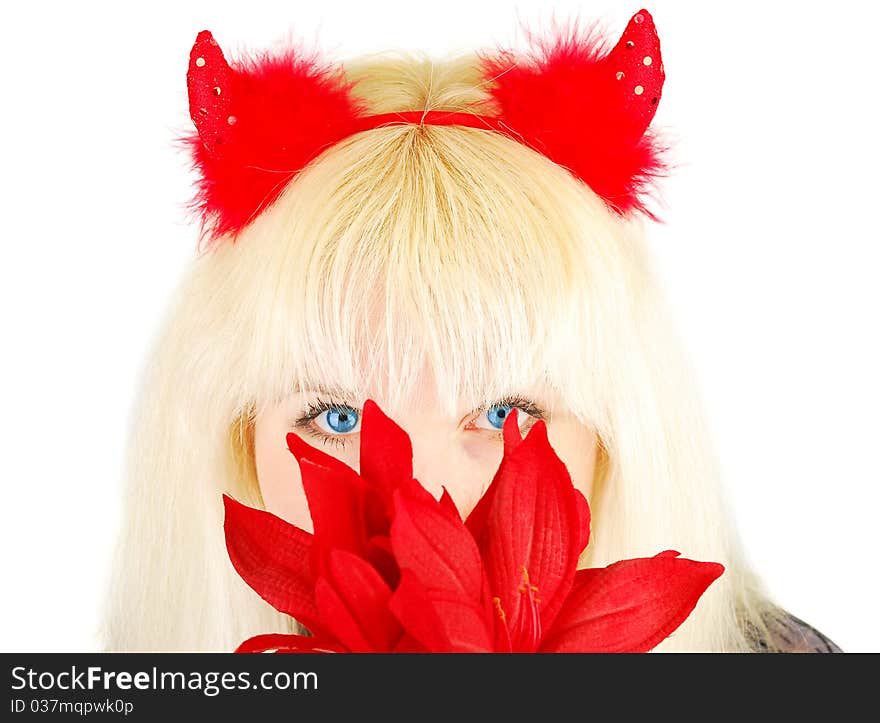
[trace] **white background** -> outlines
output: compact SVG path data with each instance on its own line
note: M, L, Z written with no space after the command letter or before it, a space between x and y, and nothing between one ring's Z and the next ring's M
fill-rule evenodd
M169 145L174 131L189 122L185 80L190 48L199 30L211 29L227 55L266 48L287 35L313 43L335 59L393 47L420 48L436 53L520 42L519 21L545 28L552 15L602 19L616 38L639 4L604 2L397 1L238 2L131 3L4 3L0 12L0 154L3 214L0 272L3 486L0 526L4 588L0 601L0 651L90 651L118 517L122 455L142 362L170 293L195 250L195 228L186 224L183 206L193 191L186 160ZM695 364L747 551L777 600L851 652L880 652L877 606L878 408L878 189L879 6L872 2L654 2L649 5L661 37L667 80L655 122L678 136L676 174L665 183L665 225L650 228L650 241Z

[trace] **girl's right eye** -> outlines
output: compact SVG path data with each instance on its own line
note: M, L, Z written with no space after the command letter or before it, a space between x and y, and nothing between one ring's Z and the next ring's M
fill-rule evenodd
M318 439L325 445L329 444L339 447L345 447L349 438L360 432L360 411L346 404L322 400L318 400L309 404L301 416L293 421L295 427L302 430L310 436Z

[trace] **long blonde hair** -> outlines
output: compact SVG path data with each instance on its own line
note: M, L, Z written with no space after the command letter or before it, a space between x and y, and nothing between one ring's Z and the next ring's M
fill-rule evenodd
M766 616L780 614L746 561L730 514L692 373L655 277L640 221L617 218L585 184L542 155L496 132L463 127L406 124L358 133L323 151L240 236L196 255L173 299L147 362L127 452L123 519L99 638L106 651L165 650L230 650L251 634L298 631L298 623L271 608L238 578L225 553L221 492L262 507L253 458L253 419L260 408L316 381L344 386L393 406L425 363L433 370L442 401L488 405L513 386L542 381L559 391L574 414L597 432L602 445L594 484L592 538L580 564L592 567L675 548L688 558L722 562L727 570L705 593L691 615L657 651L747 651L754 645L744 630L764 630ZM347 62L345 71L373 113L418 109L487 112L488 94L472 54L439 61L417 53L389 53Z

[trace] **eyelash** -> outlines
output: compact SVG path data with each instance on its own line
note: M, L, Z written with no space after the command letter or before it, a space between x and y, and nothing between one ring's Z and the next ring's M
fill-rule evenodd
M360 415L362 411L345 403L317 398L314 402L309 403L301 416L293 421L294 426L305 431L309 436L320 439L324 445L331 444L343 449L346 445L345 437L350 435L331 435L320 431L316 431L312 422L319 415L326 411L339 408L353 409ZM514 407L537 419L546 419L546 413L532 401L519 395L509 395L480 410L480 414L495 406L509 406ZM502 435L502 430L498 429L496 434L497 438Z

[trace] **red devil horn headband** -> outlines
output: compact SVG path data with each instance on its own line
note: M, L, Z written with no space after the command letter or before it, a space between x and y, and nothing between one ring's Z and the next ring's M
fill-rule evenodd
M394 123L461 125L502 133L536 150L572 172L621 215L638 210L652 217L642 199L651 180L664 170L656 138L648 129L661 95L664 76L659 41L650 13L643 9L632 17L618 43L605 55L601 39L574 31L538 41L536 51L527 62L518 62L510 51L480 55L481 69L499 112L495 116L420 110L368 116L365 105L350 92L355 83L346 83L343 71L289 49L280 54L255 57L230 66L209 30L199 33L191 51L187 80L190 114L197 130L181 139L189 148L200 176L194 206L200 212L203 231L214 237L238 232L277 197L293 177L326 148L351 134Z

